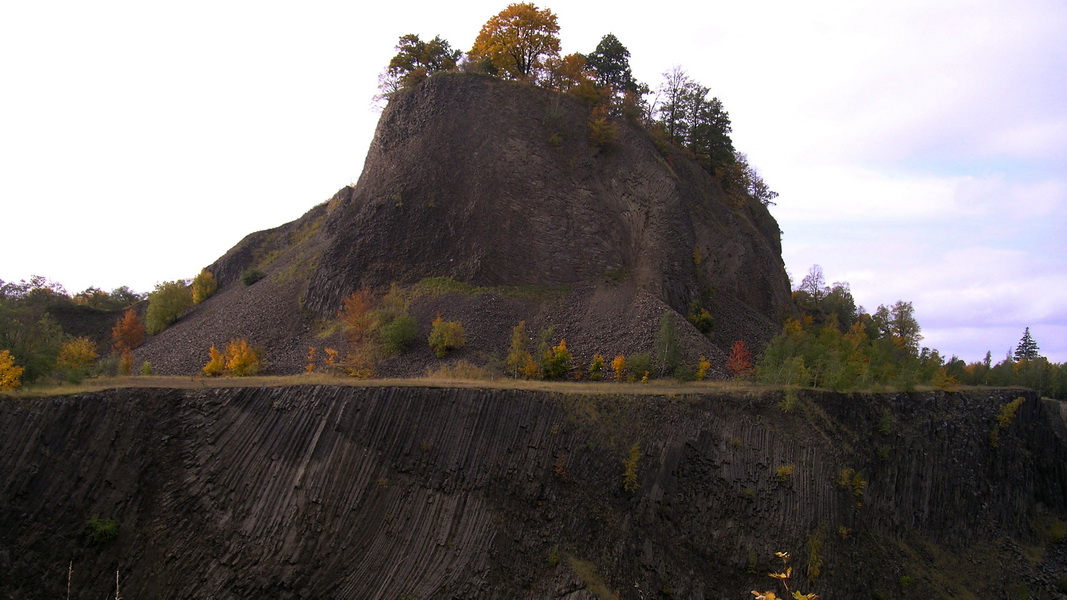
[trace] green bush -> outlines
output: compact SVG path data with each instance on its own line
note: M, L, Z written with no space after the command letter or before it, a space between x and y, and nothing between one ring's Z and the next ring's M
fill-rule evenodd
M403 314L396 317L381 327L379 332L384 349L391 354L398 354L403 352L413 344L418 338L417 320L409 314Z
M247 286L251 286L265 276L265 273L258 269L252 268L243 271L241 278L242 282Z
M145 317L145 323L146 331L150 334L157 334L163 331L183 314L192 304L192 296L189 288L180 280L158 284L155 290L148 295L149 303Z
M432 324L431 332L428 338L429 345L434 351L435 355L439 358L443 358L449 350L462 348L466 343L465 332L460 322L456 321L444 321L439 313Z
M86 535L90 543L94 545L104 545L116 540L118 533L118 523L113 519L102 519L97 516L93 516L87 523Z

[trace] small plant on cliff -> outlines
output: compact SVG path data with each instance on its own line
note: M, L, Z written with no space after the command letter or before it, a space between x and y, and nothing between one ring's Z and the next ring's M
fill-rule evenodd
M634 492L640 487L638 481L638 465L641 454L640 444L636 442L630 447L627 459L623 461L624 468L623 481L623 486L626 491L630 492Z
M1004 429L1008 428L1014 419L1018 409L1026 399L1021 396L1002 406L997 417L997 423L991 433L990 438L991 443L994 448L999 447L1000 434Z
M782 465L777 468L775 477L778 481L783 482L790 480L792 476L795 469L795 465L789 464L791 465Z
M785 596L781 597L783 600L791 598L794 600L815 600L820 597L814 593L804 594L799 591L791 591L789 583L793 571L792 567L788 566L789 556L789 552L776 552L774 555L782 560L783 568L779 571L768 573L768 576L778 580L785 589ZM774 591L759 591L753 590L752 593L756 600L779 600L779 596Z
M706 335L710 333L714 327L714 319L708 310L702 307L700 303L694 303L690 308L687 319L697 330Z
M266 275L262 270L251 268L244 271L241 276L241 280L246 286L250 286L262 279Z
M857 501L857 506L861 506L867 483L860 472L858 472L851 468L846 468L841 470L839 474L838 485L843 488L850 490Z
M466 343L465 332L460 322L456 321L444 321L439 312L431 326L431 332L428 338L429 345L438 358L443 358L451 350L462 348Z
M100 546L107 544L115 540L118 534L118 523L113 519L103 519L95 515L87 522L86 531L86 537L91 544Z

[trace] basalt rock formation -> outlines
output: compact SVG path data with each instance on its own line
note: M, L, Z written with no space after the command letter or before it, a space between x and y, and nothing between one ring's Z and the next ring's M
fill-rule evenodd
M1067 571L1067 436L1061 404L1018 391L857 395L802 391L787 412L783 394L683 393L668 395L589 394L459 388L310 387L165 390L125 389L48 399L0 399L0 598L62 598L69 579L72 599L112 595L118 570L123 598L541 599L742 598L776 585L765 573L780 567L775 551L791 551L795 587L831 598L948 598L1055 597ZM94 517L116 521L115 539L92 540L86 525ZM1004 425L997 416L1018 396L1024 399Z
M615 140L602 148L589 143L589 106L574 98L527 85L468 74L441 74L393 97L382 115L359 182L290 224L249 235L210 267L222 290L155 339L140 353L163 373L194 373L210 346L239 335L265 347L276 372L298 372L316 320L334 318L344 296L360 288L382 291L393 282L406 287L430 278L445 278L491 292L469 301L454 297L424 301L415 309L425 330L436 311L468 324L472 355L506 349L510 327L525 319L534 331L554 325L577 355L649 352L662 313L678 313L690 354L721 359L737 339L758 350L776 331L790 304L790 289L782 261L778 225L765 206L753 199L727 197L718 181L678 149L658 147L642 127L617 119ZM687 324L684 317L697 302L712 312L716 327L708 339ZM267 275L250 288L240 284L241 274L254 267ZM526 290L525 301L499 290Z

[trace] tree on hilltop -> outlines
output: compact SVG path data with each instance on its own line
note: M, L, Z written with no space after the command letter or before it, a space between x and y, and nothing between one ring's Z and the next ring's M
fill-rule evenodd
M1014 360L1018 361L1023 360L1033 360L1039 357L1039 347L1031 335L1028 327L1025 327L1024 334L1014 352Z
M396 47L397 53L390 61L381 78L379 86L384 96L417 84L435 73L454 69L462 55L461 51L452 49L448 41L438 36L429 41L424 41L416 34L407 34L400 37Z
M556 15L549 9L538 9L532 2L511 4L484 24L467 57L473 62L484 64L491 73L524 81L532 81L541 69L546 58L558 56L560 50L559 29Z
M598 85L609 89L618 94L628 92L635 93L639 92L639 85L633 77L629 62L630 52L613 34L607 33L602 39L594 51L585 56L588 66L595 71Z

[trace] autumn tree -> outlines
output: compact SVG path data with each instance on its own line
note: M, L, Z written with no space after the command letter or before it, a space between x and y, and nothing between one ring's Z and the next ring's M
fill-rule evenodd
M1017 361L1024 360L1032 360L1039 357L1039 347L1030 334L1029 327L1026 327L1022 337L1014 352L1013 358Z
M542 86L552 90L564 93L573 93L579 97L595 103L599 98L592 72L587 69L585 58L581 54L574 53L562 57L554 56L546 59L544 65L544 71L541 81Z
M727 363L727 369L736 377L745 377L749 375L753 372L753 357L747 346L743 340L738 340L733 344Z
M13 355L7 350L0 350L0 391L17 389L21 384L20 379L24 371L23 367L15 365L15 360Z
M218 284L212 273L203 269L192 281L191 288L192 300L194 304L200 304L215 293L218 288Z
M117 321L112 330L112 336L113 348L116 353L121 355L131 351L144 343L146 334L146 330L144 325L134 309L128 309Z
M505 367L509 375L517 378L525 375L526 365L533 362L531 354L527 349L529 341L529 338L527 334L525 321L521 321L512 329L512 336L510 345L505 362Z
M224 351L220 352L213 344L209 350L209 362L203 367L202 371L205 375L212 376L226 375L235 376L250 376L258 374L262 367L263 350L253 346L244 338L238 338L228 341Z
M64 378L72 382L76 382L87 376L98 356L95 345L88 337L77 337L64 342L61 346L57 358L57 366Z
M390 61L380 80L380 89L385 97L397 91L413 86L436 73L455 69L462 54L460 50L453 50L448 41L438 36L429 41L424 41L416 34L407 34L400 37L396 47L397 53Z
M560 50L559 29L556 15L549 9L538 9L534 3L516 3L510 5L485 23L476 39L468 57L472 62L484 64L489 71L504 77L532 82L541 69L546 58L558 55Z
M370 334L373 323L371 312L374 307L374 299L372 293L365 289L354 292L343 299L343 306L338 316L345 328L344 333L352 343L360 343Z

